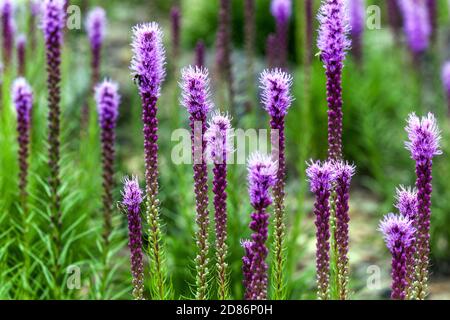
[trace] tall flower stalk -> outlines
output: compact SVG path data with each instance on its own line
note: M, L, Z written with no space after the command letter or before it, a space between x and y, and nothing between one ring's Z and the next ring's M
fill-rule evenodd
M228 97L227 102L231 114L234 115L234 105L235 99L234 95L233 78L231 58L231 0L220 0L219 7L218 28L216 42L216 58L217 74L221 84L225 85L228 92Z
M264 70L260 78L262 93L262 100L263 106L270 116L272 151L272 156L273 160L278 162L277 179L275 186L273 187L274 203L274 240L273 249L275 257L274 261L273 270L274 299L283 299L285 282L284 277L284 267L286 259L285 254L285 240L286 230L284 213L285 209L284 203L285 199L286 162L285 155L285 118L292 101L290 90L292 83L292 77L280 69Z
M266 208L272 203L272 198L270 194L270 189L276 183L277 165L271 157L258 153L253 153L248 160L248 180L250 201L254 211L251 215L250 229L253 231L249 248L246 248L246 257L251 256L250 271L251 276L247 275L245 277L250 278L250 282L246 289L245 295L248 299L255 300L263 300L267 299L268 281L267 271L268 267L266 261L268 250L266 243L268 236L269 215Z
M206 120L209 112L213 106L210 100L209 83L209 74L207 68L202 68L190 66L182 69L181 73L182 77L181 87L182 91L182 96L181 103L187 110L190 115L189 119L190 123L194 177L194 189L196 201L196 210L197 212L196 221L198 229L196 234L197 254L195 261L197 275L196 276L196 299L201 300L207 299L208 277L209 272L208 268L209 258L208 260L209 242L208 238L210 223L208 205L209 201L208 196L208 176L207 165L203 155L206 148L206 139L203 137L207 129Z
M60 248L60 230L62 225L59 190L60 186L60 131L60 108L61 94L60 90L61 76L61 52L63 41L65 17L64 4L64 0L45 0L43 5L42 22L46 50L47 66L48 105L49 109L48 118L48 157L50 172L49 178L51 214L51 221L55 230L55 239L57 248Z
M292 7L291 0L272 0L271 7L271 13L275 19L276 23L277 55L277 63L279 67L285 68L287 64L288 42L289 19L291 15Z
M227 162L232 151L231 130L230 120L227 115L215 113L209 123L209 126L205 134L205 138L207 142L206 154L210 161L214 164L213 173L214 177L213 182L214 204L215 212L214 221L215 219L216 242L216 262L219 299L223 300L229 298L229 282L228 265L226 261L228 253L228 248L226 243L227 237L227 194L226 190L227 184Z
M408 264L408 255L413 242L415 229L412 224L412 221L408 218L403 216L390 213L381 222L379 228L383 235L387 246L392 255L392 269L391 273L392 279L392 285L391 298L397 300L404 300L407 296L408 279L407 274Z
M251 269L251 265L253 257L252 252L252 241L248 240L244 240L240 242L242 247L243 247L244 251L244 255L242 258L242 262L243 282L243 286L245 291L244 294L244 299L246 300L250 300L251 298L252 293L251 288L252 273Z
M18 150L19 172L19 185L21 204L23 209L26 209L27 190L28 162L30 138L31 113L33 102L33 93L31 87L24 78L19 78L14 81L12 92L12 97L16 108L17 116L17 127L19 151Z
M22 34L17 37L16 43L17 53L18 74L19 76L23 76L25 75L26 67L26 49L27 43L25 35Z
M415 290L414 294L417 299L424 300L428 292L428 285L430 244L429 240L430 236L431 201L432 187L432 167L433 157L442 154L440 147L440 132L434 115L430 113L425 117L419 119L413 112L408 118L406 130L408 134L408 140L405 144L406 148L411 152L411 157L416 163L416 181L418 208L416 224L417 225L416 248L416 275Z
M339 299L344 300L348 298L349 263L348 253L349 249L349 221L350 223L349 208L350 186L352 177L356 171L354 166L342 161L338 161L333 164L335 176L335 215L336 221L335 238L337 249L337 279L339 291Z
M357 62L357 63L361 63L362 57L362 41L365 23L365 10L366 12L365 4L365 0L348 0L348 5L347 3L349 14L349 21L351 28L350 32L352 41L352 51Z
M314 209L316 230L316 262L317 282L318 290L317 295L319 300L325 300L329 299L329 283L330 261L329 253L330 249L330 198L335 177L333 166L330 162L318 162L311 162L308 167L306 172L310 185L311 192L315 195Z
M97 7L89 11L89 12L85 23L90 45L91 53L91 71L90 88L93 92L96 86L99 81L100 77L101 55L105 32L106 24L106 14L103 8ZM86 127L89 120L89 105L87 102L83 105L82 114L82 126Z
M14 43L14 34L15 30L14 19L14 8L13 3L9 0L4 0L1 5L0 9L2 28L2 42L3 48L2 46L3 64L5 69L9 68L12 62L12 55Z
M140 207L142 202L142 193L136 176L131 179L127 178L124 181L124 185L122 193L123 201L122 199L122 204L126 210L128 222L129 236L129 241L130 257L133 288L133 295L136 300L144 300L143 290L144 292L144 271L142 245L142 227Z
M327 85L328 119L328 158L332 160L342 159L342 122L343 118L342 103L342 73L346 52L350 46L351 41L347 38L348 26L344 6L344 0L323 0L319 16L320 27L318 41L318 47L320 50L320 55L326 69Z
M112 229L113 194L114 182L114 169L115 147L115 133L119 109L120 97L117 84L106 80L96 87L95 94L99 121L101 132L102 156L103 180L103 204L104 226L104 231L103 235L105 244L109 244L109 239Z
M155 278L154 298L161 299L165 299L168 293L166 272L164 264L164 250L162 246L160 219L160 204L158 198L159 187L158 180L158 134L157 101L160 95L161 89L161 85L166 75L165 68L165 52L162 41L163 34L160 27L157 23L153 22L135 26L133 30L133 59L131 64L131 68L137 81L142 103L142 114L144 142L145 164L147 220L149 227L149 248L152 266L152 274Z

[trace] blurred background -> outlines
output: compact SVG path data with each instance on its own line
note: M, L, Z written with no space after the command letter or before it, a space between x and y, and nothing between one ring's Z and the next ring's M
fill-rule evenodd
M117 143L116 201L120 200L120 182L124 175L137 174L143 182L143 147L140 99L129 69L131 54L131 27L140 22L156 21L162 25L167 56L167 75L159 103L160 135L160 188L168 266L176 296L191 298L195 272L193 261L196 251L194 239L195 221L192 169L190 165L175 165L171 160L171 152L176 143L170 138L176 128L187 128L188 114L179 104L179 68L195 63L195 47L199 40L205 43L205 65L214 73L217 69L215 53L219 0L128 0L71 0L71 4L79 6L82 21L80 29L67 30L63 59L62 107L63 147L63 202L66 246L63 257L57 262L48 248L47 220L42 198L46 188L41 177L45 172L46 80L42 35L38 30L38 47L32 52L28 50L26 76L35 91L31 186L33 213L25 222L18 222L17 194L14 122L0 133L2 145L1 165L0 268L0 298L131 298L131 281L126 243L126 218L117 210L115 214L114 248L107 255L109 268L104 282L104 268L98 262L102 224L100 155L94 103L90 97L90 50L83 22L89 9L98 5L106 9L108 22L102 58L101 74L118 82L122 96ZM450 56L450 21L448 0L438 0L436 33L427 50L418 60L413 58L408 48L402 28L389 19L387 1L366 0L366 7L375 6L366 18L380 18L379 28L364 28L361 54L358 60L351 51L346 58L343 78L344 124L343 142L345 159L355 163L357 172L352 184L350 212L350 286L352 299L389 298L390 258L377 227L382 215L395 210L395 188L400 185L413 185L415 180L414 163L404 146L406 118L411 111L421 115L431 110L439 119L444 154L436 159L434 165L432 223L431 299L450 299L450 201L448 186L450 180L448 103L441 79L441 67ZM322 63L316 55L317 22L315 18L321 1L313 0L314 23L312 49L308 44L304 0L293 0L293 11L289 21L288 56L287 68L294 78L292 92L295 99L287 117L287 151L288 165L286 211L288 227L286 280L288 297L292 299L315 299L315 229L312 213L312 200L305 177L305 162L310 159L325 159L327 150L326 80ZM253 74L249 74L244 27L244 0L233 0L231 22L233 87L235 92L233 127L238 128L267 128L269 119L259 103L258 75L267 65L267 37L275 31L275 21L270 12L270 0L255 0L255 25L253 61ZM244 165L231 165L229 169L229 243L232 296L242 298L241 258L244 253L238 242L251 234L248 226L251 211L246 190L246 169ZM80 290L60 289L51 275L51 265L80 267L81 281ZM180 52L174 53L171 37L170 11L175 6L180 7ZM18 252L25 250L15 241L25 224L30 231L31 247L27 249L33 258L26 265ZM29 13L25 1L17 1L17 30L27 30ZM80 130L80 109L88 98L93 119L86 134ZM3 74L3 106L10 104L10 83L16 76L12 72ZM223 89L218 84L212 90L216 104L225 111L229 108L227 99L221 99ZM380 285L369 286L367 280L379 272ZM72 273L67 271L63 281L69 281Z

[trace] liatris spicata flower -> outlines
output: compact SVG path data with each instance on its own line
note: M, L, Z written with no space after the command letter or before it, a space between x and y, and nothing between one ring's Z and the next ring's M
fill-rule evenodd
M14 8L11 0L3 0L0 10L2 25L3 52L3 64L6 69L10 66L12 59L12 53L14 42L14 28L15 30L14 21Z
M430 18L426 2L426 0L400 0L399 4L403 15L404 31L410 48L415 57L416 57L428 49L431 32Z
M174 61L175 62L179 55L180 43L180 22L181 14L180 10L178 6L173 6L170 13L171 22L172 44L172 57Z
M212 108L212 104L210 100L209 85L209 74L207 69L189 66L181 70L182 80L181 84L182 92L181 104L186 108L190 115L189 119L190 121L192 150L194 177L194 189L196 200L196 208L197 212L196 221L198 228L196 236L196 240L198 251L196 258L196 299L203 300L207 298L208 262L208 255L209 245L208 236L210 224L208 206L209 201L208 196L208 179L207 164L203 157L203 153L207 146L204 137L206 130L206 121L208 113Z
M249 240L243 240L242 242L241 240L241 245L244 249L244 255L242 259L243 284L245 291L244 295L244 299L247 300L251 299L251 292L250 287L252 276L251 265L253 257L252 252L252 242Z
M355 172L355 167L346 162L338 161L333 164L335 175L335 186L334 190L336 194L335 203L335 209L336 225L335 236L337 248L337 272L339 292L339 298L344 301L348 296L348 283L349 261L348 256L349 234L349 223L350 219L349 212L349 207L350 185L352 177Z
M348 29L347 18L345 12L343 0L325 0L322 4L319 16L320 25L318 41L318 46L320 50L320 54L326 70L327 82L328 122L328 159L335 160L342 158L342 121L343 117L342 106L342 88L341 84L342 78L343 61L345 60L346 52L349 47L351 42L347 37Z
M154 265L154 273L156 281L155 298L164 299L167 293L165 272L163 262L164 253L162 245L158 193L159 192L158 175L158 134L157 101L160 95L161 85L165 77L165 52L162 41L163 32L157 23L153 22L139 25L133 28L133 57L131 68L135 76L138 80L138 86L143 108L142 113L144 141L145 163L147 219L149 226L149 242L151 258Z
M106 80L95 88L95 96L101 132L102 154L103 180L103 187L104 191L103 198L104 230L104 239L106 244L109 244L109 239L112 229L113 190L114 186L114 168L115 146L115 132L119 109L120 97L117 84Z
M362 36L364 31L365 21L365 0L346 0L348 1L347 5L349 13L349 21L350 25L352 42L352 50L354 54L356 61L360 64L362 57Z
M417 203L417 190L400 186L396 191L396 197L397 201L396 206L402 216L406 217L412 222L412 226L416 229L417 221ZM406 291L406 298L409 299L413 298L414 290L413 286L414 282L415 274L415 261L414 256L416 251L415 248L416 238L415 234L411 244L407 252L407 267L406 278L408 285Z
M270 33L272 34L269 34L266 40L266 50L267 64L268 68L272 68L275 67L277 58L277 53L275 49L277 44L276 45L277 40L275 34Z
M228 104L232 115L234 112L234 96L233 79L231 59L231 17L230 19L231 11L231 0L220 0L218 23L218 28L216 42L216 59L217 73L221 81L227 86L228 94Z
M201 40L199 40L196 45L195 50L195 66L199 67L204 67L205 65L205 46L203 41Z
M428 113L427 117L418 118L413 112L409 116L406 130L408 134L408 140L405 144L406 148L411 152L411 157L416 163L416 172L417 178L416 183L418 204L416 226L417 231L416 242L416 255L417 259L416 270L415 298L422 300L426 298L427 291L430 245L429 241L430 235L431 200L432 186L432 160L434 156L443 154L440 148L440 134L435 117L432 113Z
M23 76L25 75L26 65L26 39L25 35L21 34L22 35L19 35L16 41L17 52L18 72L19 76Z
M275 19L276 23L277 53L278 59L278 63L280 67L286 67L287 61L287 43L288 37L289 17L290 19L292 8L291 0L272 0L271 7L271 14Z
M205 138L207 142L206 154L209 159L214 164L213 175L214 173L213 186L214 197L215 219L216 241L216 251L219 292L219 298L223 300L228 298L228 271L226 259L228 252L228 248L226 243L227 237L227 208L226 204L227 196L226 190L227 184L227 162L232 151L232 137L230 120L227 115L217 113L213 115L208 128L205 134Z
M285 150L285 117L293 99L290 93L290 88L292 84L292 77L280 69L264 70L260 78L262 93L262 101L264 109L268 112L271 118L270 123L271 128L272 154L273 159L278 162L277 181L273 189L274 199L274 248L275 258L273 275L273 279L275 290L274 295L275 299L282 299L283 294L284 282L283 276L285 259L284 252L284 240L286 229L284 219L284 208L286 167Z
M392 286L391 299L402 300L406 298L408 282L407 277L407 269L408 255L413 242L415 229L412 224L412 222L409 218L399 215L395 215L391 213L386 216L380 223L379 229L383 234L387 246L392 255L392 269L391 273L392 277Z
M332 163L328 162L311 162L308 167L306 173L309 180L311 192L315 193L314 213L316 218L315 223L317 229L316 234L316 265L318 292L318 299L325 300L329 298L329 273L330 269L329 265L330 237L330 197L333 184L335 180L335 173Z
M142 193L136 176L131 179L125 178L122 194L123 197L122 204L125 208L127 212L128 225L129 231L129 243L131 268L133 287L133 295L136 300L143 300L144 280L143 251L142 253L142 227L140 211L140 206L142 202Z
M62 223L61 218L59 190L60 186L59 168L60 154L60 105L61 95L60 91L61 73L61 48L63 44L63 30L65 21L64 0L45 0L43 5L42 22L46 51L48 80L47 78L49 111L48 118L48 155L50 171L49 182L51 194L52 215L51 216L52 222L55 228L57 245L59 246L60 236L59 231Z
M17 113L17 127L19 151L18 155L20 172L19 173L19 183L20 195L22 202L23 208L25 205L27 193L26 189L27 185L28 167L29 144L30 140L31 113L33 102L33 93L31 88L24 78L17 78L13 84L12 95Z
M446 94L448 106L448 113L450 116L450 61L448 61L443 65L442 69L442 73L441 76L444 89Z
M267 299L267 290L268 282L266 258L268 254L266 243L268 236L269 215L266 208L273 202L270 193L270 188L275 185L277 178L277 163L269 156L258 153L253 153L248 160L248 178L250 202L254 209L254 211L251 215L250 229L253 231L251 245L249 250L251 250L251 262L250 266L251 278L250 284L247 288L246 296L253 300L263 300Z

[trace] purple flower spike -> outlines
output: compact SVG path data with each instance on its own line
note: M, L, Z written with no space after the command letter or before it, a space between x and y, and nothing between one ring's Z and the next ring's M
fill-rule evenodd
M271 129L272 151L272 156L278 163L277 181L273 189L274 199L274 212L275 220L274 240L275 262L274 261L273 283L275 288L274 299L283 299L284 277L284 262L286 258L283 253L284 251L284 240L286 229L284 219L285 180L286 172L285 147L285 117L292 101L292 97L290 93L292 82L292 77L280 69L264 70L260 78L262 93L262 101L264 108L269 114L271 118L270 123Z
M17 112L17 126L19 150L18 155L20 172L19 173L19 188L23 209L25 209L27 193L26 189L27 187L28 165L29 146L30 138L31 113L33 102L33 93L31 88L24 78L19 78L14 81L12 92L12 96Z
M245 290L244 297L245 300L250 300L251 298L251 288L250 288L252 276L253 274L251 270L251 265L253 257L252 252L252 242L249 240L242 240L241 245L244 249L244 253L245 253L242 259L243 285Z
M206 140L203 135L207 131L206 124L207 115L213 106L210 100L209 85L209 74L207 68L202 68L190 66L182 69L181 73L182 79L181 85L182 93L181 104L186 108L190 115L190 121L191 135L194 178L194 189L196 200L196 209L197 213L196 220L198 227L196 238L198 249L198 253L195 261L197 274L196 279L196 299L203 300L207 298L208 258L209 243L208 236L210 225L208 205L209 204L208 193L208 178L207 165L204 159L203 154L206 147Z
M12 54L14 42L13 43L15 29L14 20L14 8L13 3L9 0L3 0L0 10L2 25L3 50L3 64L6 69L10 66L12 59Z
M348 296L348 286L349 261L348 257L349 245L349 221L350 223L349 208L350 186L352 177L355 173L355 166L343 161L339 161L333 164L334 168L336 181L335 182L336 186L335 189L336 194L335 203L335 207L336 225L335 236L337 248L337 264L338 272L339 296L341 300L346 300Z
M362 56L362 36L364 31L365 23L365 10L366 12L365 4L365 0L348 0L347 7L348 5L349 16L350 30L352 40L353 48L352 48L355 58L357 62L361 62Z
M51 210L52 214L51 219L56 232L56 238L57 246L60 246L60 238L59 231L62 224L61 217L59 192L60 184L60 169L59 165L60 157L60 105L61 95L60 91L61 75L61 52L63 41L65 19L64 0L45 0L42 9L42 28L44 35L46 51L47 65L47 69L48 103L49 107L48 122L48 155L50 171L49 182L51 193Z
M95 95L101 131L102 155L103 177L103 186L104 190L103 201L104 227L104 237L105 243L109 243L109 239L112 229L113 191L114 185L114 168L115 146L115 132L117 119L119 111L120 96L118 92L118 87L116 83L106 80L97 86L95 91Z
M227 238L227 208L226 204L227 196L226 190L227 184L227 162L232 151L232 137L230 120L228 116L217 113L213 115L208 128L205 134L205 138L207 142L206 152L207 156L214 164L213 175L214 173L213 186L214 198L215 218L216 240L216 251L219 293L219 299L223 300L228 298L228 275L226 258L228 253L228 250L226 242Z
M397 199L396 207L399 211L402 216L408 217L411 221L415 221L417 217L417 190L409 187L400 186L400 187L396 189L396 201Z
M138 82L138 87L143 109L142 112L144 143L146 188L147 204L147 220L150 227L149 231L150 253L154 268L153 273L155 277L155 288L151 288L155 299L165 299L168 291L166 287L167 278L163 262L164 251L162 245L158 193L159 189L158 177L159 173L158 168L158 134L157 103L161 90L161 85L165 77L165 52L162 41L163 34L160 27L157 23L153 22L135 26L133 29L133 40L132 44L133 54L131 69Z
M429 16L431 31L431 37L433 40L436 36L437 28L437 19L438 5L437 0L427 0L427 5Z
M290 19L292 8L291 10L292 5L291 0L272 0L271 7L271 13L274 17L276 21L276 29L277 47L278 63L280 67L286 67L287 61L287 44L289 24L289 17Z
M23 76L25 75L26 65L26 47L27 43L25 35L22 34L17 37L16 43L17 51L18 71L19 76Z
M450 61L446 61L442 68L442 72L441 76L444 89L446 94L448 106L448 113L450 116Z
M106 14L104 9L100 7L96 7L90 11L87 16L86 23L86 28L90 44L92 57L91 64L92 74L91 83L93 87L98 81L100 77L100 61L101 51L104 39L105 34L106 22Z
M404 30L410 48L414 55L420 54L427 50L432 30L431 31L430 18L426 0L399 0L400 8L402 12L404 24Z
M328 162L310 162L306 172L310 184L311 192L315 193L314 213L316 217L315 225L317 229L316 234L316 265L318 292L318 298L326 301L329 297L329 273L330 269L329 265L330 237L330 229L329 225L330 215L330 197L333 184L336 178L332 163Z
M343 117L342 104L342 71L346 53L350 46L351 42L347 37L349 27L344 6L344 0L326 0L322 4L318 18L320 23L318 42L318 47L326 70L327 82L328 122L328 159L335 160L342 158L342 121Z
M251 215L250 229L253 230L251 248L251 252L252 258L250 267L251 277L250 285L248 287L245 296L252 300L263 300L267 299L267 288L268 282L266 258L268 254L266 243L268 236L269 215L266 208L272 203L272 199L270 195L270 188L274 186L276 181L277 165L270 157L259 153L253 153L248 160L248 180L250 201L255 210Z
M410 150L412 159L416 161L416 174L417 202L418 200L416 226L417 230L416 243L416 254L417 258L416 271L416 284L414 293L416 298L421 300L425 299L427 292L428 271L429 265L430 243L429 244L430 232L431 204L432 184L432 160L434 156L443 154L440 148L440 142L441 138L435 117L432 113L428 113L427 117L419 119L413 112L408 119L408 124L406 128L409 140L405 143L406 148Z
M403 216L390 213L380 222L379 230L382 232L387 246L392 255L392 286L391 299L404 300L407 295L408 280L407 279L407 265L409 252L413 242L415 230L412 224L412 221Z
M172 42L172 51L173 59L177 59L179 55L180 43L180 23L181 14L180 9L178 6L174 6L171 10L170 15L171 20Z
M140 208L142 201L142 193L136 176L131 179L125 178L122 194L123 198L122 204L126 208L128 221L129 235L129 243L131 267L131 271L133 279L133 295L136 300L144 300L143 292L144 290L144 271L142 245L142 226Z

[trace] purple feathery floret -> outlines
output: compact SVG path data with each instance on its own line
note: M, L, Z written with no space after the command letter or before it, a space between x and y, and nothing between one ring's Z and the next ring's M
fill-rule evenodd
M12 54L14 42L13 43L15 29L14 18L14 6L11 0L4 0L1 4L0 10L2 25L3 53L3 63L6 69L11 64L12 58Z
M316 218L315 222L316 228L316 265L318 292L318 299L325 300L329 298L329 271L330 229L329 225L330 215L330 197L333 184L336 178L335 171L331 162L323 162L317 161L315 162L310 162L306 172L310 185L311 192L315 193L314 213Z
M262 92L262 101L264 108L272 118L285 117L293 99L290 93L291 86L293 81L292 76L280 69L273 69L271 70L264 70L260 76L260 80Z
M402 216L408 217L411 221L415 221L417 217L417 190L410 187L399 186L396 190L396 198L397 202L395 206L399 211Z
M25 34L21 34L17 37L16 42L17 54L18 72L19 76L23 76L25 75L26 65L26 50L27 40Z
M99 115L100 127L104 129L114 129L117 120L118 114L118 109L120 101L120 96L118 93L118 86L116 83L106 80L103 83L99 84L96 88L95 96L97 105L97 110Z
M409 283L407 274L408 266L408 256L410 253L410 249L413 244L415 229L411 220L408 218L401 215L396 215L389 213L381 222L379 228L383 235L387 246L392 255L392 269L391 273L392 277L392 286L391 299L402 300L406 298Z
M404 31L406 35L407 41L412 52L416 55L425 51L428 47L432 30L431 29L430 18L427 5L426 0L400 0L399 5L403 16L404 26Z
M442 68L441 77L444 89L446 94L448 106L448 113L450 116L450 61L446 61L443 66Z
M333 164L335 175L335 191L336 195L335 202L335 207L336 225L335 236L337 248L337 261L339 289L339 295L341 300L347 299L348 292L347 288L348 282L348 276L349 260L348 255L349 247L349 224L350 220L349 211L350 184L352 178L355 173L355 166L343 161L338 161Z
M361 61L362 49L362 35L364 30L365 22L365 0L347 0L348 13L350 27L350 31L352 40L352 49L355 57L357 61Z
M194 189L196 201L196 207L197 213L196 220L198 227L196 238L198 247L198 254L196 258L196 267L197 271L196 284L197 287L196 298L200 300L206 299L208 268L208 257L209 243L208 236L210 223L208 206L209 202L208 195L208 178L207 165L203 155L206 148L206 139L204 139L204 134L207 130L206 123L207 116L213 105L210 100L209 83L209 74L207 68L195 67L190 66L182 69L181 74L182 80L180 84L182 91L181 103L187 110L190 115L189 119L190 121L192 150L194 177Z
M427 294L427 288L429 261L430 245L429 241L430 237L431 202L432 186L432 169L433 157L442 154L440 147L441 135L435 118L432 113L428 113L427 117L418 118L413 112L408 119L408 124L406 128L409 140L405 143L406 148L410 150L412 159L416 161L416 169L417 207L417 217L415 222L417 231L416 242L416 251L417 261L416 268L415 295L417 299L424 300Z
M16 108L17 114L17 126L19 150L18 152L19 168L20 169L19 176L19 184L20 194L23 207L25 204L25 200L27 195L26 186L27 188L28 165L29 145L30 139L31 113L33 102L33 93L31 87L24 78L19 78L14 81L12 91L12 98Z
M232 151L232 137L230 119L226 114L214 113L205 134L205 139L207 142L206 155L214 165L213 172L214 176L213 181L214 205L215 211L216 249L218 279L219 291L219 298L223 300L228 298L228 275L226 259L227 255L227 246L226 242L227 236L227 204L226 206L227 194L226 190L227 184L227 162Z
M151 22L135 26L133 29L133 41L132 45L134 54L131 66L134 75L138 77L138 84L140 89L143 93L147 93L156 98L160 97L161 85L166 75L165 66L165 51L162 40L163 34L159 24L155 22Z
M144 273L142 245L142 225L140 211L140 207L143 200L137 177L130 178L125 178L122 194L123 197L122 204L127 210L127 214L129 233L129 243L131 267L131 271L133 279L133 295L136 300L143 300L144 282Z
M250 285L247 288L246 297L252 300L262 300L267 299L267 286L268 282L267 271L268 267L266 261L268 250L266 244L268 233L269 215L266 208L273 202L270 193L270 188L274 186L276 181L277 165L270 156L257 153L253 153L248 160L248 180L250 201L255 210L251 215L250 229L253 230L251 248L252 259L250 267L251 277Z
M292 13L292 5L291 0L272 0L270 10L271 8L271 13L272 15L277 21L286 22L288 21Z
M349 26L344 4L344 0L325 0L322 4L318 17L320 24L318 40L318 47L320 50L320 54L326 70L327 82L328 121L328 156L330 160L337 160L342 158L342 121L343 117L342 104L342 75L343 63L345 59L346 52L350 47L351 42L347 36L349 30Z

